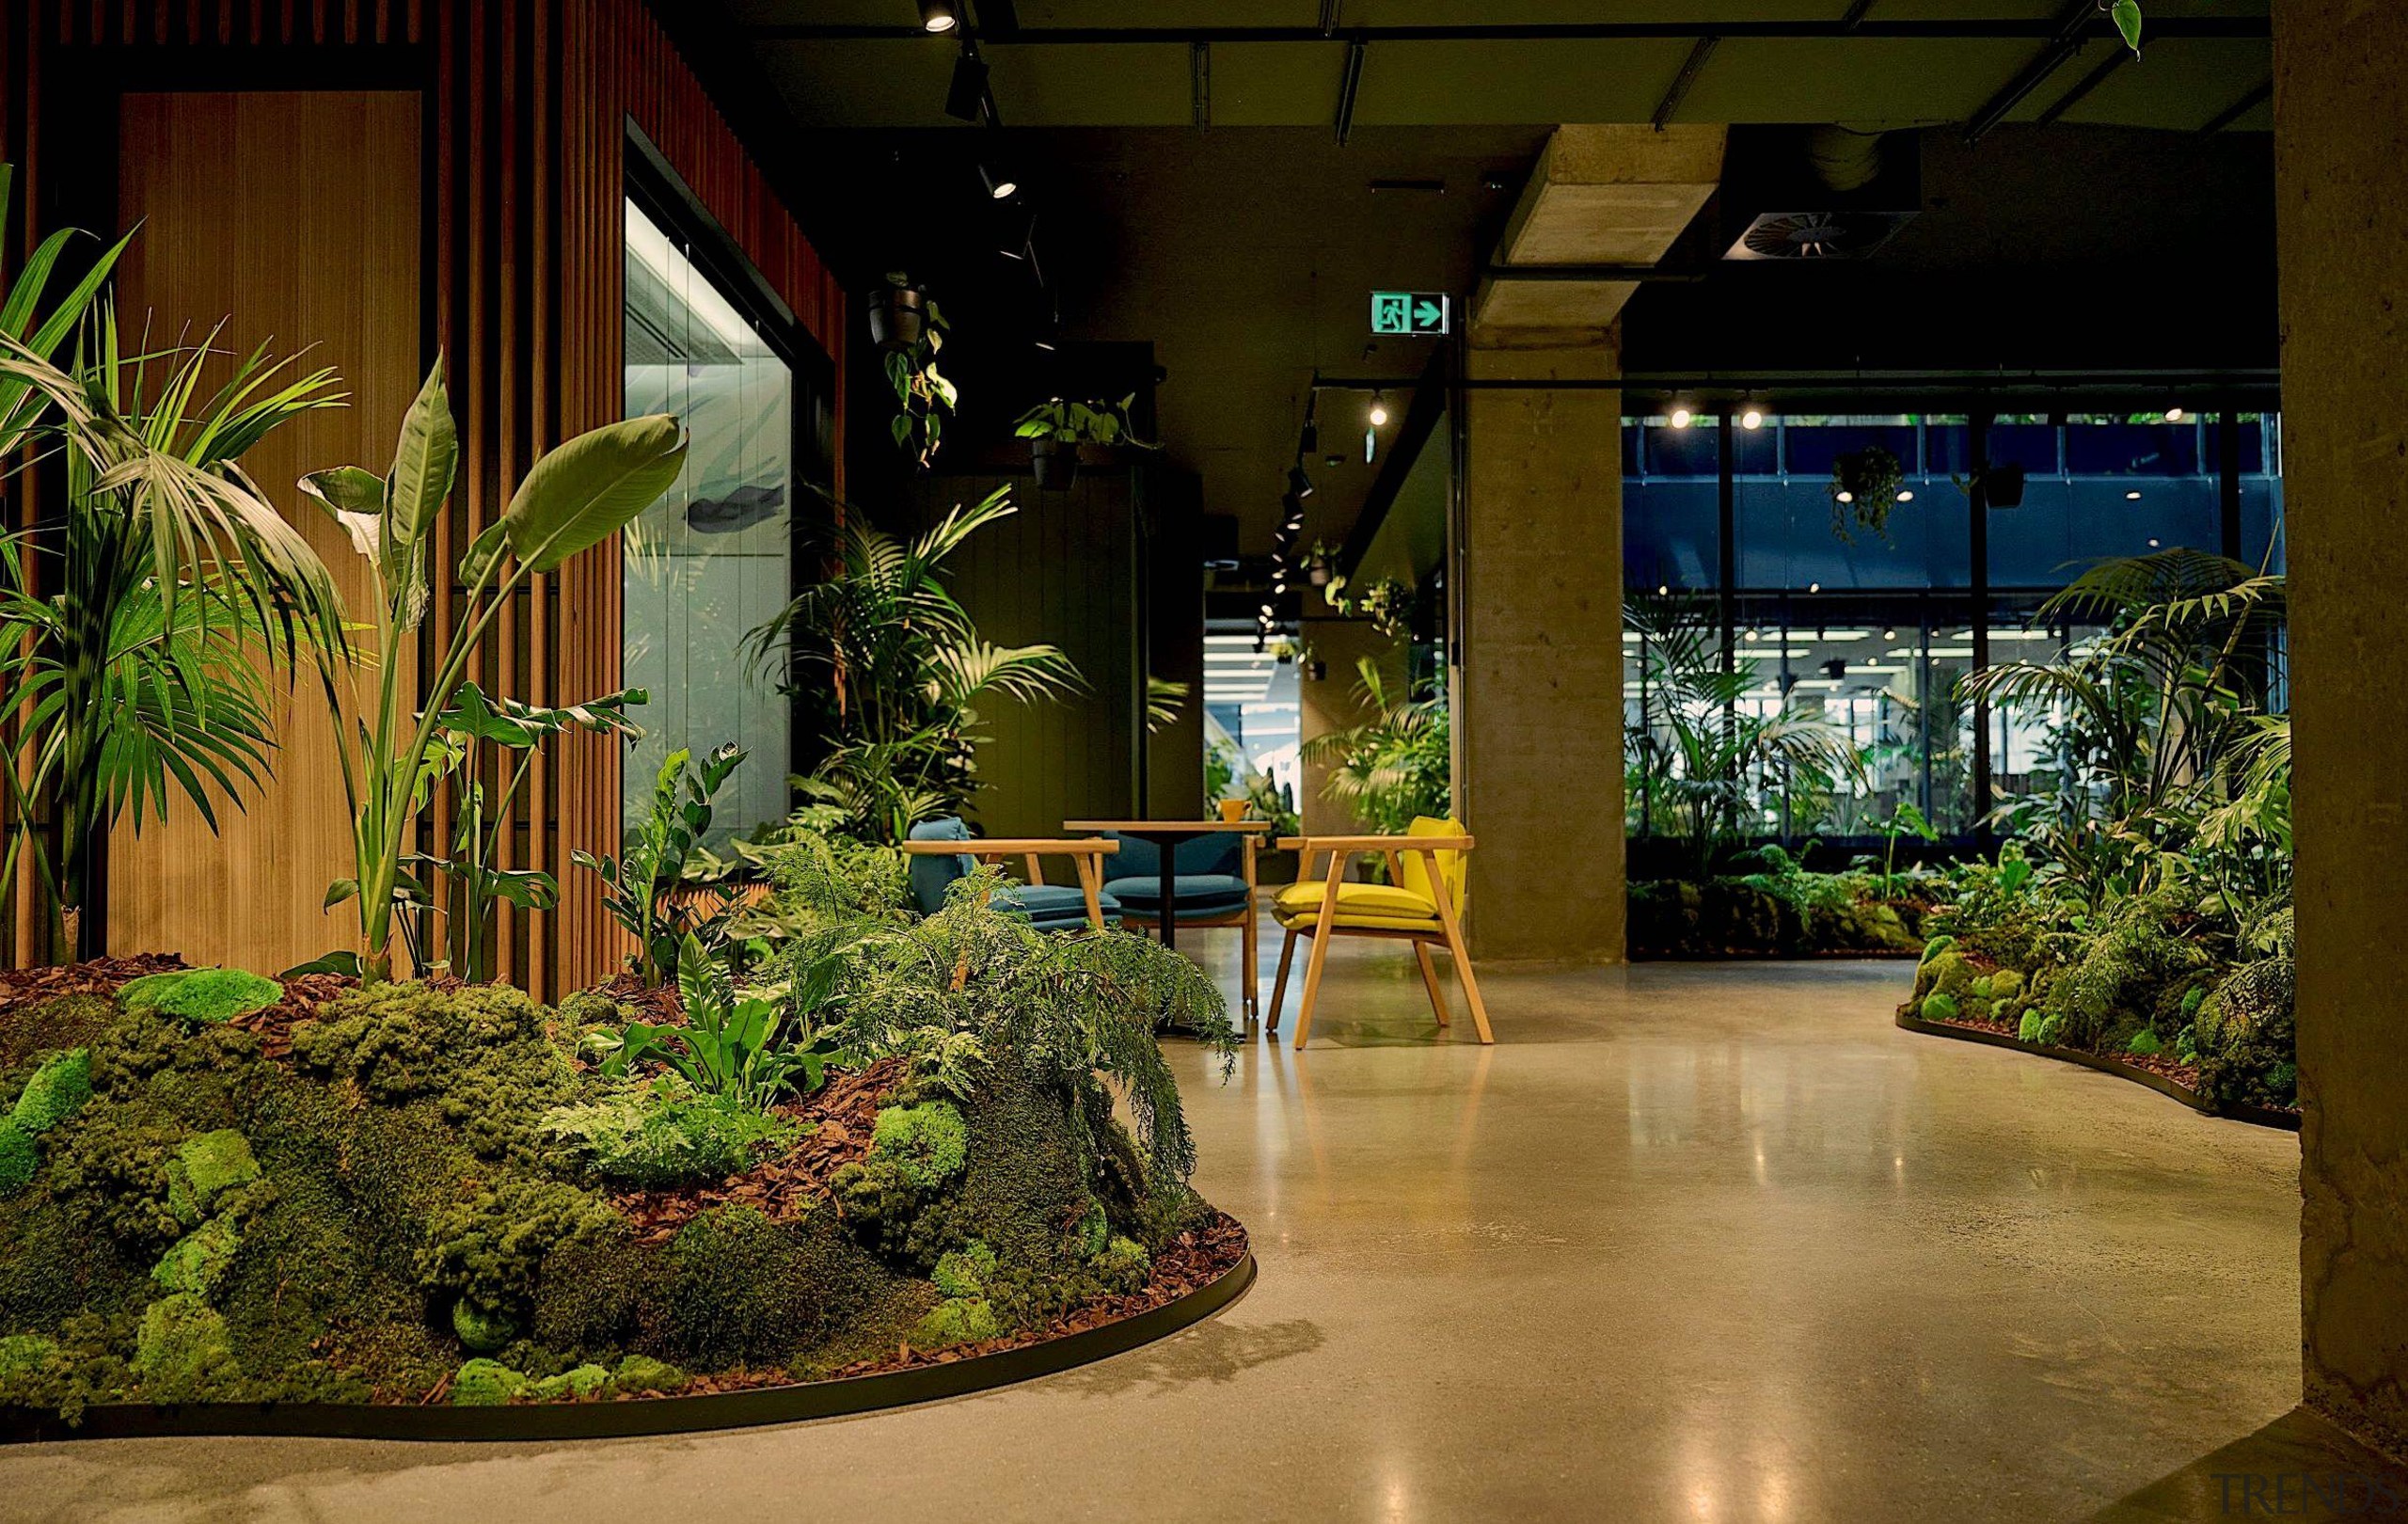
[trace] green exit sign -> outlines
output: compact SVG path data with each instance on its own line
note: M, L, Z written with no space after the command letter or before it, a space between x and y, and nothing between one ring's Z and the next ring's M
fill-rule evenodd
M1374 292L1371 295L1371 332L1376 335L1419 336L1447 336L1450 331L1451 304L1450 295L1442 293Z

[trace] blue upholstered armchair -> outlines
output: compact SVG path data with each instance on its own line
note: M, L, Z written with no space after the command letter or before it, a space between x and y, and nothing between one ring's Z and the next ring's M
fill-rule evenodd
M902 849L908 857L911 886L918 911L925 915L942 909L950 885L974 872L978 864L1020 856L1028 882L1008 884L998 898L998 908L1019 915L1041 930L1100 929L1119 924L1121 903L1102 886L1102 861L1119 849L1107 839L977 839L958 818L942 818L914 826ZM1077 887L1045 884L1039 860L1048 855L1070 856L1080 882Z

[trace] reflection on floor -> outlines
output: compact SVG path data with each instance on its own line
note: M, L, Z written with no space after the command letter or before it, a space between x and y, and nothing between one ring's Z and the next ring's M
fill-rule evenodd
M2067 1066L1898 1032L1889 1013L1909 976L1902 963L1692 966L1483 977L1499 1045L1435 1036L1412 960L1394 946L1338 945L1310 1050L1256 1045L1224 1085L1196 1049L1180 1052L1205 1161L1198 1185L1253 1228L1262 1279L1224 1316L1175 1339L1067 1375L920 1409L776 1430L576 1446L484 1448L259 1441L61 1446L0 1454L0 1516L575 1518L680 1516L705 1499L718 1516L1203 1516L1937 1520L2215 1517L2213 1468L2346 1467L2327 1430L2284 1419L2297 1393L2297 1138L2195 1115L2140 1087ZM1236 932L1181 938L1233 984Z

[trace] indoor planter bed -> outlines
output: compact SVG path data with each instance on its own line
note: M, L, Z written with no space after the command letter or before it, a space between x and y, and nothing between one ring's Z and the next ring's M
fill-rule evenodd
M1956 1022L1928 1022L1903 1006L1895 1015L1896 1025L1908 1031L2001 1047L2076 1064L2133 1082L2170 1097L2197 1112L2268 1127L2296 1131L2302 1126L2298 1111L2243 1103L2220 1103L2197 1093L2167 1074L2088 1051L2025 1040L1995 1025L1976 1025Z
M438 980L365 985L327 973L276 981L154 956L0 976L0 1439L230 1432L440 1438L542 1438L677 1431L823 1417L974 1391L1095 1360L1188 1326L1241 1295L1255 1274L1244 1229L1186 1188L1194 1152L1151 1035L1155 1011L1114 1007L1090 1038L1108 1051L1118 1099L1062 1036L1029 1030L1026 1002L987 1000L970 1024L909 1029L896 1040L830 1051L825 1070L755 1111L734 1111L651 1064L633 1073L602 1058L647 1029L688 1043L711 1031L709 992L608 987L546 1008L512 987ZM1017 960L1038 960L1053 977L1122 979L1152 954L1125 938L1051 942L972 903L890 937L939 939L1006 983Z

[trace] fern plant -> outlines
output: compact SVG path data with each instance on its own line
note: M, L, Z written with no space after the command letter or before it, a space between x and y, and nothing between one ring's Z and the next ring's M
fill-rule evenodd
M794 942L784 954L796 983L833 957L838 968L822 1007L831 1041L867 1061L905 1055L935 1087L966 1097L984 1065L1008 1055L1025 1063L1078 1116L1088 1163L1098 1165L1110 1149L1116 1103L1127 1105L1150 1177L1158 1183L1184 1182L1196 1155L1174 1073L1156 1037L1164 1024L1181 1025L1221 1056L1225 1077L1233 1064L1237 1038L1219 990L1198 966L1144 938L1121 932L1045 933L996 908L992 897L1006 882L997 869L982 869L951 885L944 908L922 920L903 925L844 913L856 894L827 872L832 857L794 857L783 894L800 897L829 914L817 930Z

